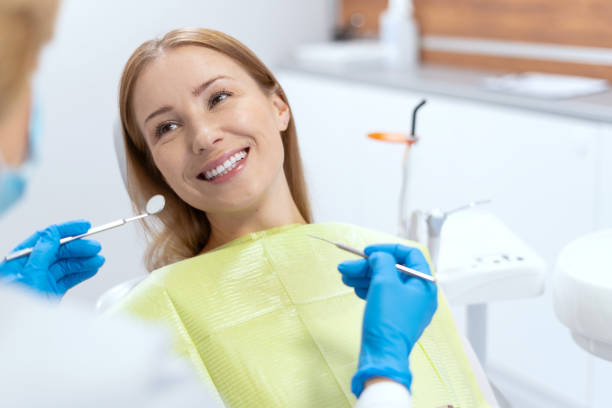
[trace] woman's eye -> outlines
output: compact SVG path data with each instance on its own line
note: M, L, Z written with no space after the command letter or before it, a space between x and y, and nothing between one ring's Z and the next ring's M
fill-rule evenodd
M232 95L230 92L226 91L223 91L213 94L210 98L208 103L210 109L214 107L219 103L228 97Z
M159 137L163 136L166 133L175 130L179 126L175 123L164 123L160 125L159 125L156 130L156 136Z

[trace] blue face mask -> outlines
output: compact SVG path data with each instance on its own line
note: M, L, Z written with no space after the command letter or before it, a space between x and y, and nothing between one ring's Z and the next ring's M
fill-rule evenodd
M40 108L37 103L33 103L29 126L29 147L28 156L23 164L16 168L6 165L0 153L0 215L6 211L21 198L25 191L28 179L37 157L37 153L42 127L40 115Z

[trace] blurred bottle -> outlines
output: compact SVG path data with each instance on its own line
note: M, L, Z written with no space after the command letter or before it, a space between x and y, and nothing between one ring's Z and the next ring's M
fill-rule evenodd
M417 67L419 63L420 42L418 24L414 18L412 0L389 0L388 7L380 16L380 39L382 43L388 49L386 61L390 68L399 69L412 69Z

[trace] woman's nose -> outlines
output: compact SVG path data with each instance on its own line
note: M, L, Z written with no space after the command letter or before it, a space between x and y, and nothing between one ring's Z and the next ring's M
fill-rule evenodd
M209 150L214 147L214 145L222 141L223 139L222 133L217 127L204 125L199 125L194 130L194 134L192 142L192 149L195 154L198 154L206 150Z

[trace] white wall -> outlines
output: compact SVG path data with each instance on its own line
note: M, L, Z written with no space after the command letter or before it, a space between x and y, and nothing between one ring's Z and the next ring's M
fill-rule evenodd
M250 47L268 64L272 66L287 57L298 43L324 40L329 36L333 22L333 2L329 0L256 0L172 0L131 0L127 1L63 0L54 40L45 51L37 80L46 119L41 161L26 198L20 206L0 219L0 253L5 253L36 229L55 222L84 217L96 225L132 214L131 208L118 171L111 134L113 121L117 116L117 96L118 82L123 65L131 53L140 43L173 29L185 26L199 26L217 29L234 36ZM100 293L115 284L143 273L141 260L143 243L135 227L126 227L99 235L107 262L96 277L66 295L93 303Z

